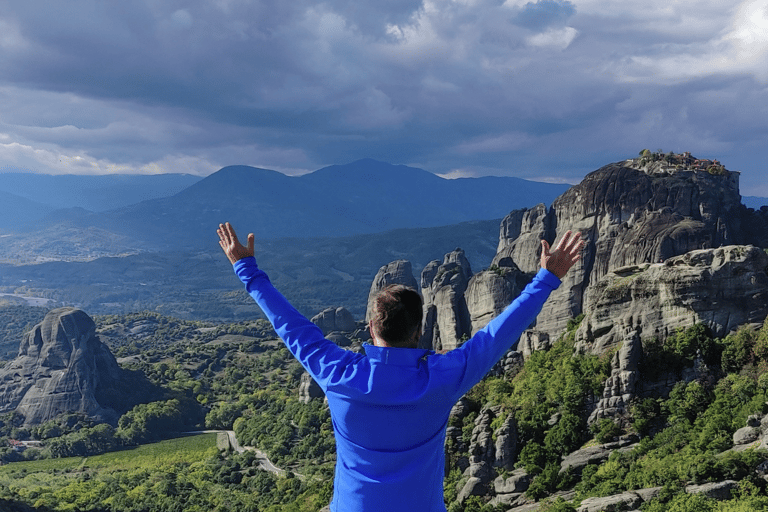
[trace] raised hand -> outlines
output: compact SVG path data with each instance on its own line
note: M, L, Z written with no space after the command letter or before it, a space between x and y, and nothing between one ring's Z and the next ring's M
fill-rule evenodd
M550 251L550 245L546 240L542 240L542 249L540 263L542 268L546 268L561 280L568 271L581 257L581 251L584 246L584 241L580 240L581 236L580 232L573 233L569 230L563 236L553 251Z
M234 229L229 222L219 225L217 232L219 239L219 244L231 263L233 264L243 258L254 256L254 233L249 233L247 239L247 246L243 246L239 241Z

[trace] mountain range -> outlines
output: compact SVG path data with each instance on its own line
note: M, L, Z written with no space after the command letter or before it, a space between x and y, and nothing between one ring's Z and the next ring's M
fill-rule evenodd
M342 236L381 232L393 229L442 226L473 220L500 219L512 210L540 203L548 204L567 189L569 185L534 182L511 177L494 177L445 179L421 169L366 159L343 165L330 166L302 176L288 176L272 170L245 166L228 166L198 181L182 175L168 176L165 182L118 179L110 185L105 176L100 189L94 186L82 187L72 194L61 186L62 195L72 195L69 199L57 199L57 205L66 205L68 209L39 208L40 215L31 222L12 221L12 214L0 226L10 230L22 225L23 232L58 233L97 230L110 239L123 238L138 247L167 249L170 243L198 247L208 245L217 223L230 221L242 230L253 231L259 239ZM142 183L146 188L155 187L155 192L179 187L185 180L194 182L172 195L125 204L140 197ZM42 187L39 195L29 190L24 194L7 184L0 189L25 199L52 200L49 188ZM10 211L36 211L28 203ZM120 202L112 196L121 186L125 191ZM110 200L115 207L106 211L101 209ZM88 196L88 201L77 199Z

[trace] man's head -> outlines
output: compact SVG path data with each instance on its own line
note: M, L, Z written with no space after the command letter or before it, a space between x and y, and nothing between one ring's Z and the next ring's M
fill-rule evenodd
M389 285L380 291L374 300L370 324L371 334L377 343L382 342L387 346L403 348L416 348L421 331L422 311L422 301L420 295L414 290L402 285Z

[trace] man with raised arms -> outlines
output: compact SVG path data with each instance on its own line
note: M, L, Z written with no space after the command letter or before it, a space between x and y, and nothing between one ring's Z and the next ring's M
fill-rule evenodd
M451 408L459 398L478 382L507 351L515 345L522 332L531 325L552 291L558 287L563 277L579 258L583 244L578 233L566 232L554 250L542 239L541 268L533 280L507 308L463 345L445 354L416 348L421 333L422 301L417 291L398 285L385 288L376 296L369 326L373 343L364 345L364 354L345 350L325 338L319 328L303 316L273 287L265 273L258 268L254 256L254 235L249 233L246 246L240 242L232 226L228 222L218 227L219 243L249 293L261 308L286 346L322 388L327 397L335 434L337 454L333 498L330 506L331 512L446 512L443 491L445 434Z

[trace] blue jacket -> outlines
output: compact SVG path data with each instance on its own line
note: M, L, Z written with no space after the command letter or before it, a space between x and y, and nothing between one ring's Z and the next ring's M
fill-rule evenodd
M547 270L541 270L516 300L486 326L460 347L445 354L423 349L389 348L365 345L363 354L342 349L324 337L320 329L295 310L271 284L266 274L257 267L255 259L250 256L235 263L235 271L288 348L326 393L335 433L337 456L331 511L336 512L435 512L446 510L443 498L444 456L445 434L451 408L516 342L524 329L531 325L551 292L561 281Z

